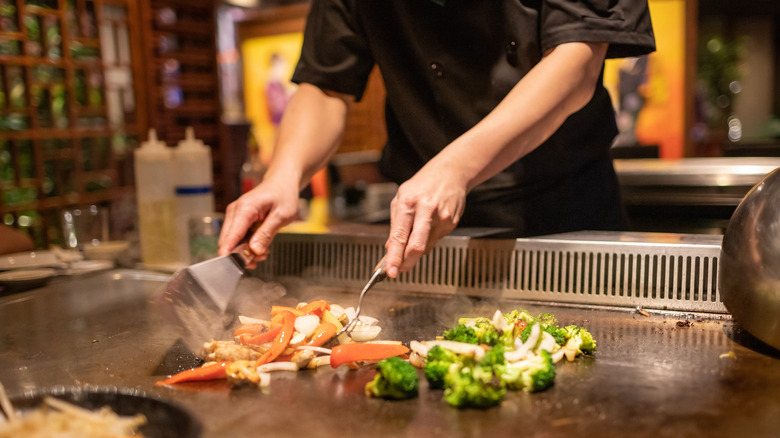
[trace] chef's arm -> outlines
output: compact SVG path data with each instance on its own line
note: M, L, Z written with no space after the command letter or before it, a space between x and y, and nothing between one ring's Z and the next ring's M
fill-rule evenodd
M299 192L311 179L316 172L323 167L337 150L344 129L347 112L353 97L325 91L311 84L301 83L287 106L280 126L271 161L262 182L256 187L227 206L225 220L219 241L219 254L228 254L244 237L254 224L259 224L248 242L258 261L265 259L272 240L278 231L296 218Z
M338 149L345 124L346 116L349 106L354 99L350 96L324 90L310 84L301 83L287 106L279 129L279 135L274 148L272 158L266 176L272 178L282 173L286 178L295 177L299 183L298 190L305 187L317 171L324 167Z
M584 107L591 99L601 72L607 47L607 43L567 43L557 47L549 53L519 82L493 111L472 129L450 144L430 162L432 166L452 166L459 170L453 174L459 174L466 178L469 190L500 172L510 164L531 152L553 134L570 115Z
M582 108L591 100L601 72L607 48L607 43L565 43L552 50L527 74L523 77L493 111L475 126L448 145L409 180L400 186L391 208L391 233L386 244L388 276L394 277L400 272L409 270L432 245L455 227L465 207L465 196L473 188L501 171L515 161L531 152L553 134L570 115Z

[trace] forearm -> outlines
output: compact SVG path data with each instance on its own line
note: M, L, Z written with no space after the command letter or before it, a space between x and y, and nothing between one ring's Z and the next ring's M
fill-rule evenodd
M427 165L438 168L455 170L454 174L464 178L468 190L498 173L513 162L531 152L553 134L569 116L586 105L592 97L600 73L607 45L603 44L570 43L559 46L547 56L518 83L495 109L477 125L450 144Z
M279 129L279 136L276 142L267 174L268 178L280 177L287 178L294 178L303 189L314 174L325 165L338 148L343 130L350 100L346 97L325 92L314 86L305 83L300 85L291 99L287 107Z

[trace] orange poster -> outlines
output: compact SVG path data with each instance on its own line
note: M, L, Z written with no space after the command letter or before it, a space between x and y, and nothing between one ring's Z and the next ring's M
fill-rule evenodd
M649 4L656 42L657 51L645 57L608 60L605 69L604 83L611 93L616 110L620 132L618 143L629 146L639 145L658 145L660 158L671 159L680 158L684 156L685 133L684 113L685 109L684 91L685 61L685 0L650 0Z
M244 42L241 47L244 70L244 99L247 118L251 121L254 134L260 145L262 159L265 163L269 161L276 135L276 131L287 103L295 88L290 78L298 61L302 44L302 33L279 34L249 39Z

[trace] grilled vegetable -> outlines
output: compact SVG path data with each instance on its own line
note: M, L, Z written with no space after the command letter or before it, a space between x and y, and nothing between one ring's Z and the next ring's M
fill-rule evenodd
M461 318L459 321L459 326L465 326L468 328L472 328L476 337L476 342L471 343L482 344L492 346L502 342L503 330L495 325L493 323L489 318L483 317L478 317L476 318ZM445 331L445 339L448 339L446 333Z
M506 314L497 311L492 318L461 318L455 327L444 332L444 341L412 342L413 354L424 358L422 365L426 378L431 389L444 389L444 398L450 404L459 408L485 408L499 404L508 390L534 392L545 390L554 384L556 373L555 363L565 356L571 361L578 355L594 352L596 344L591 334L584 328L574 325L559 327L557 317L547 312L534 317L524 310L515 310ZM476 348L481 354L461 349L456 350L448 346L466 346Z
M591 334L587 329L573 325L569 325L564 328L566 339L565 346L574 350L579 353L592 354L596 349L596 342Z
M476 332L473 328L468 326L464 324L459 324L453 328L449 330L445 330L442 337L446 340L449 340L474 344L478 344L478 338Z
M352 343L339 345L332 348L330 358L331 368L337 368L342 365L350 363L366 361L378 361L392 357L406 354L409 352L409 348L401 344L373 343Z
M449 367L444 379L444 400L454 407L463 408L471 407L476 408L487 408L500 404L506 393L506 388L497 372L503 364L503 347L499 346L490 350L481 360L477 361L470 357L465 356Z
M533 324L539 324L542 330L543 331L549 333L554 339L557 344L562 346L566 341L566 331L556 325L549 325L542 321L534 321L533 323L529 323L521 333L520 337L523 342L526 341L530 333L531 328Z
M505 364L500 369L500 378L503 384L510 390L521 390L529 392L536 392L544 390L553 385L556 373L556 369L550 353L546 350L541 350L539 355L534 355L530 358L519 362L510 362Z
M256 365L261 365L272 361L278 357L285 349L289 343L293 335L294 331L295 314L289 311L283 310L279 313L282 319L282 327L280 331L276 336L270 349L262 356L257 360Z
M444 379L449 370L450 366L458 362L459 358L457 354L438 345L434 345L429 351L425 359L424 372L427 381L432 389L443 389L445 384Z
M221 362L217 363L209 364L196 368L183 371L172 376L162 381L157 382L154 384L158 386L165 385L170 385L178 383L196 381L214 380L226 378L226 367L229 362Z
M397 400L413 398L418 395L419 385L419 379L416 368L408 362L398 357L392 357L390 358L381 360L376 366L378 372L374 379L365 385L365 391L367 395L374 397Z

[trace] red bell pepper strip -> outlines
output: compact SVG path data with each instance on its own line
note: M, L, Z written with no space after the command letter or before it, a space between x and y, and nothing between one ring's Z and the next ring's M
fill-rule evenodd
M309 303L297 309L307 314L315 314L321 317L324 310L330 310L330 305L324 300L317 300Z
M235 336L240 343L246 345L261 345L273 341L282 328L282 324L272 324L270 328L264 332L253 335L249 333L240 333Z
M331 323L326 322L322 322L315 329L307 345L310 346L320 346L326 342L334 336L337 332L337 327Z
M170 385L178 383L195 381L216 380L226 378L226 365L230 362L220 362L186 370L171 376L163 381L159 381L154 384L157 386Z
M237 337L243 334L255 335L259 333L263 330L267 328L267 324L255 323L250 324L245 324L234 331L234 337Z
M281 329L274 339L271 348L256 361L257 366L270 362L277 358L287 347L293 335L294 331L295 314L288 311L283 311L279 314L283 320L281 325Z
M409 352L409 348L403 345L399 344L369 343L349 343L335 346L331 349L330 362L332 368L337 368L344 364L361 361L376 361L406 354Z
M283 311L287 311L291 312L296 316L303 316L309 314L314 314L321 317L324 310L329 310L330 308L329 304L324 300L317 300L306 304L298 308L294 308L287 306L280 306L276 305L271 307L271 314L276 315Z

